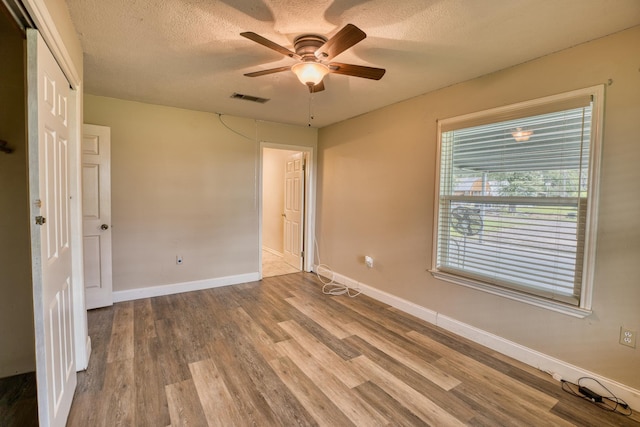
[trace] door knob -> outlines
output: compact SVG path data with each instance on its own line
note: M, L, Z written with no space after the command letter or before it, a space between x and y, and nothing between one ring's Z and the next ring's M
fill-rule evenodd
M106 224L102 224L100 228L102 229L100 230L106 230L110 227Z

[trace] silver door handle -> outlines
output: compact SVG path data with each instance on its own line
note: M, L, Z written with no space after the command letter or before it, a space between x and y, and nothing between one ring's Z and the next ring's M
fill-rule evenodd
M106 224L102 224L100 228L102 229L100 230L106 230L110 227Z

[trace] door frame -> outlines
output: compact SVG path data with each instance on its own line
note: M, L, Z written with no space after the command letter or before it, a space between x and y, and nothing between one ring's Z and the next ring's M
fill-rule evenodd
M81 173L81 127L83 122L82 111L82 105L83 89L81 76L74 64L70 54L52 16L45 3L40 0L21 0L26 10L66 77L71 87L71 93L69 101L69 154L70 204L72 275L74 334L76 369L79 371L87 368L91 351L91 342L88 334L87 315L85 307L84 294L83 246L82 237L82 200Z
M263 279L262 262L263 228L263 157L265 148L302 152L306 160L305 179L304 224L303 236L304 243L303 250L305 255L303 263L302 270L309 273L313 270L315 254L314 248L315 228L316 177L316 168L317 164L315 147L295 145L273 143L261 141L259 149L258 186L258 220L259 224L258 231L258 265L259 279Z

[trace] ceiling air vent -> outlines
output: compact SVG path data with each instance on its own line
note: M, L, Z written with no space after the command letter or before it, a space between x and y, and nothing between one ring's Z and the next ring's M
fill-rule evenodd
M266 98L262 98L254 96L237 93L232 93L231 98L235 99L239 99L254 102L261 103L263 104L270 100Z

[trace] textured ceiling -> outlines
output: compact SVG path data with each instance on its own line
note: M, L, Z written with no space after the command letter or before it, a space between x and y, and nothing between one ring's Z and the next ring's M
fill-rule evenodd
M85 93L204 111L215 112L291 124L308 125L311 105L313 127L322 127L402 100L511 66L640 24L640 0L315 0L66 0L84 50ZM253 31L291 50L295 36L305 33L321 34L330 37L349 22L367 32L367 38L335 58L337 62L386 68L387 72L380 82L335 74L325 77L325 91L312 95L290 71L250 79L243 73L294 64L293 60L240 36L240 32ZM271 99L266 104L259 104L229 98L234 92Z

